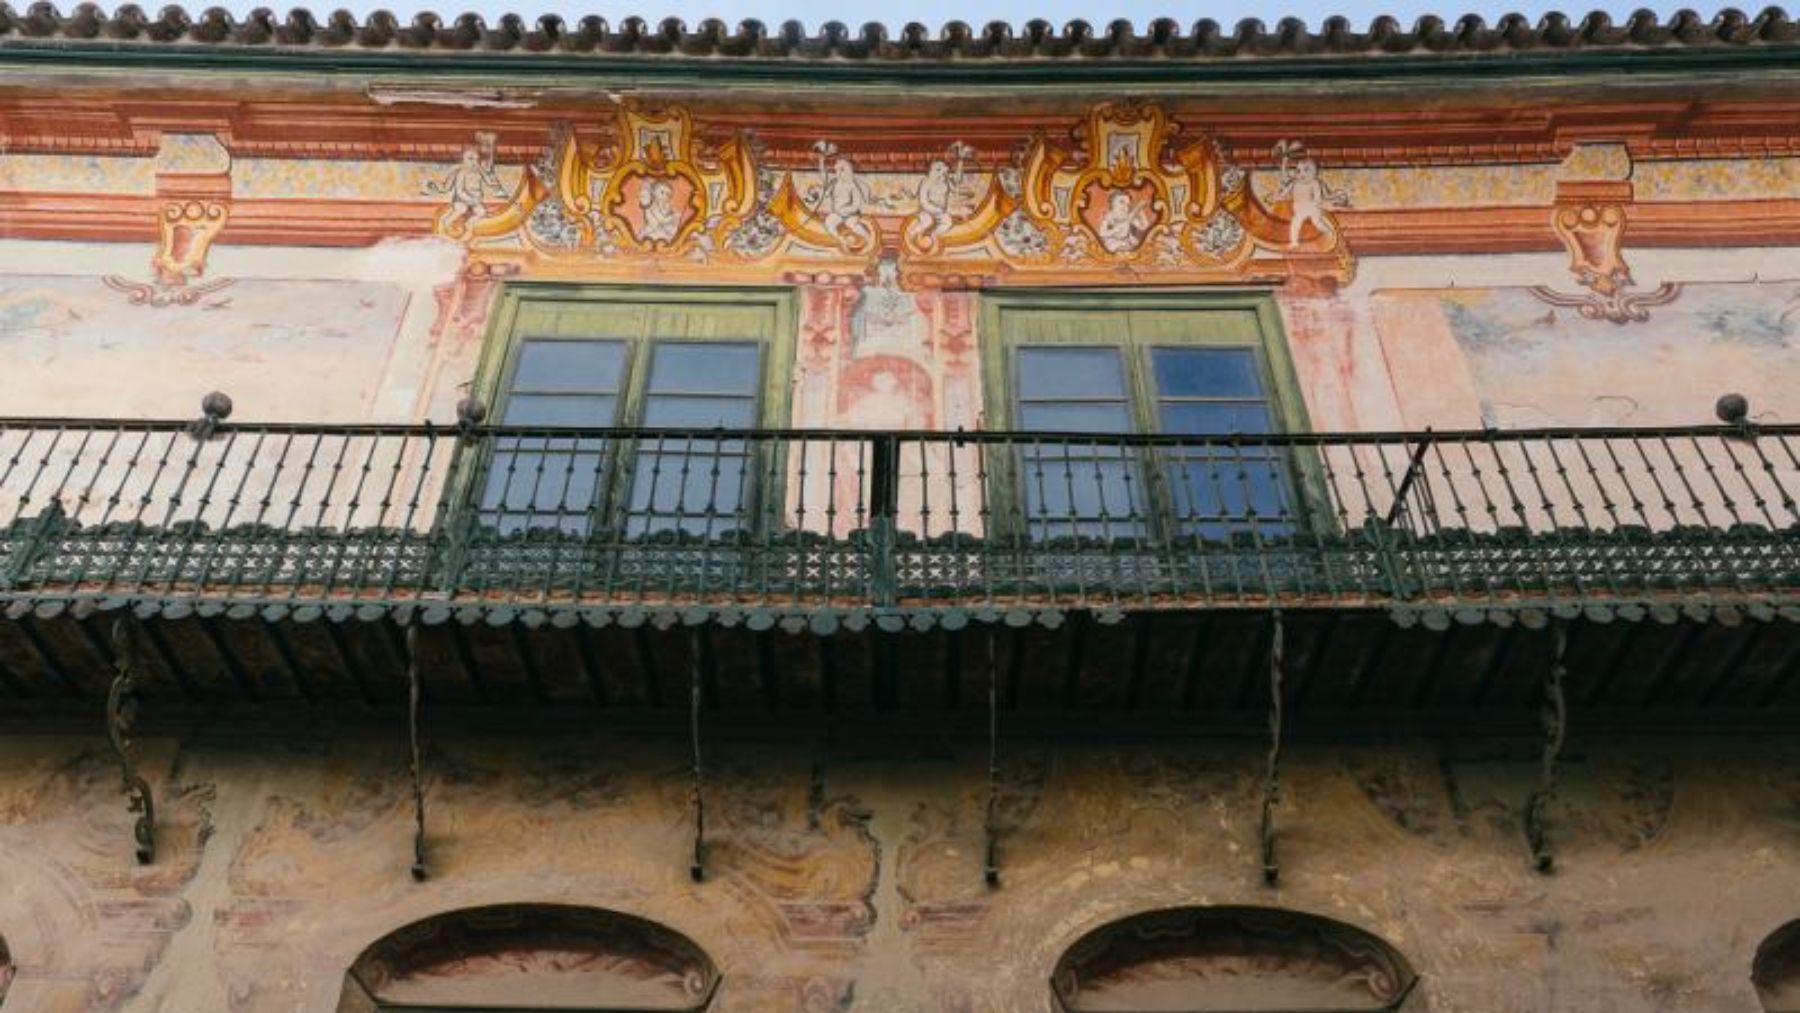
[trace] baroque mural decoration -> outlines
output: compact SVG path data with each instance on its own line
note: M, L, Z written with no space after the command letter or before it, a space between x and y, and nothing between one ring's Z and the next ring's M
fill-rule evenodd
M1665 282L1649 292L1638 290L1622 251L1629 209L1633 195L1632 183L1622 181L1570 181L1559 183L1551 224L1555 234L1570 256L1570 273L1584 291L1568 295L1545 286L1533 286L1531 294L1549 305L1575 309L1582 317L1619 324L1642 323L1650 319L1649 309L1674 303L1682 291L1679 284Z
M479 134L450 171L425 191L445 198L434 231L467 244L477 262L508 263L537 275L595 276L657 274L721 280L767 280L797 269L868 276L878 263L892 263L907 288L977 287L1002 278L1015 284L1134 280L1180 283L1300 282L1330 289L1349 280L1354 264L1333 215L1348 199L1325 180L1302 144L1284 140L1271 154L1278 166L1259 194L1259 174L1229 162L1211 136L1188 136L1158 104L1109 102L1095 105L1064 142L1030 136L1007 156L980 151L960 140L925 156L922 170L870 171L830 138L819 138L800 164L770 165L747 130L713 140L685 108L621 105L615 121L594 132L575 125L559 126L540 157L508 184L494 160L494 134Z

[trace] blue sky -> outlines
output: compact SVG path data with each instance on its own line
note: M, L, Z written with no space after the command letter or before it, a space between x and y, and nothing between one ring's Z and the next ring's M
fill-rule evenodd
M634 15L654 21L673 15L691 24L712 16L732 24L751 17L772 25L797 19L812 29L834 19L856 27L867 21L883 21L892 26L914 20L935 27L953 19L980 25L996 19L1018 25L1037 17L1059 25L1077 17L1100 25L1124 17L1141 26L1158 17L1171 17L1187 25L1205 16L1228 25L1250 16L1271 24L1285 16L1297 16L1314 25L1337 13L1360 27L1377 15L1390 14L1407 23L1426 13L1452 20L1468 12L1490 20L1515 10L1535 19L1557 6L1540 2L1498 3L1491 0L1459 0L1459 7L1447 8L1427 0L1346 0L1330 6L1297 6L1290 0L1217 0L1204 6L1160 0L1120 0L1102 5L1081 0L913 0L905 4L867 0L605 0L599 3L577 4L561 0L439 0L435 2L342 3L358 15L384 7L405 18L423 8L448 16L471 10L491 19L509 11L531 18L550 12L570 19L594 13L613 21ZM1666 17L1684 5L1592 3L1586 6L1560 8L1575 17L1600 8L1618 21L1643 5ZM323 0L312 5L317 13L341 4ZM257 4L240 0L228 5L242 12ZM1710 17L1718 6L1694 8Z

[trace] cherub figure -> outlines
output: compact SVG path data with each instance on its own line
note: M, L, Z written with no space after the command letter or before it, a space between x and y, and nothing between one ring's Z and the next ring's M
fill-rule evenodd
M1147 233L1156 222L1148 200L1136 200L1126 191L1111 191L1108 200L1108 209L1097 230L1101 244L1108 252L1116 254L1130 253L1138 248Z
M1275 145L1274 152L1281 160L1278 185L1274 193L1274 200L1288 199L1291 203L1288 246L1292 249L1300 246L1304 227L1309 223L1322 234L1329 235L1333 230L1328 209L1347 206L1349 202L1346 194L1332 187L1319 176L1319 167L1316 161L1305 156L1305 148L1298 142L1284 141Z
M678 234L681 223L681 213L674 203L674 189L669 181L662 179L650 179L639 191L638 201L642 215L637 237L642 241L672 242Z
M949 152L955 163L954 167L943 159L934 159L929 165L927 171L916 192L918 211L907 227L906 238L915 245L925 249L934 248L938 238L947 233L960 215L962 206L969 198L963 160L973 154L973 150L959 142L952 145Z
M854 165L848 157L838 156L827 166L828 157L835 155L837 149L828 142L820 141L813 146L819 157L820 188L814 211L821 217L827 231L841 240L855 237L855 248L865 248L874 242L874 233L864 214L873 200L873 194L867 183L857 176Z
M496 133L479 131L475 136L475 143L463 149L459 164L441 181L428 181L423 188L427 195L447 195L450 203L438 219L438 229L446 235L459 235L469 222L486 214L486 204L490 196L497 198L505 196L505 188L495 172Z

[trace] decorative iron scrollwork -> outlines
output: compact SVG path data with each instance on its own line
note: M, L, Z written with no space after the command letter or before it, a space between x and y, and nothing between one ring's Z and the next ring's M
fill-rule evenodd
M1567 633L1562 623L1552 623L1552 658L1546 677L1541 717L1545 738L1540 763L1539 785L1528 801L1525 812L1525 829L1535 868L1544 874L1553 871L1554 857L1549 845L1546 823L1547 808L1555 794L1558 763L1566 735L1567 709L1564 687L1566 672L1564 661L1567 645Z
M123 789L128 801L128 811L136 815L133 827L136 859L141 865L153 862L155 847L155 818L153 797L149 784L137 771L130 750L130 734L136 719L137 709L136 684L130 638L123 619L117 619L112 626L113 659L115 672L107 698L106 718L108 735L120 765Z
M417 658L418 626L408 624L405 639L409 688L408 707L408 724L410 771L415 817L413 860L410 871L414 881L423 881L428 875L425 848L426 822L420 713L422 694Z
M1270 706L1269 717L1270 743L1262 794L1260 830L1260 849L1264 884L1276 886L1280 877L1276 851L1274 813L1280 797L1280 766L1284 713L1284 628L1281 611L1273 612L1270 646Z

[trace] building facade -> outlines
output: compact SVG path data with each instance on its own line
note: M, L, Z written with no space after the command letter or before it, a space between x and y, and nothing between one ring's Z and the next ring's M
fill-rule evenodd
M1800 1009L1800 622L1800 32L1780 11L1742 16L1305 26L991 27L901 31L624 24L203 14L0 9L0 1009L356 1012L407 1009L1739 1011Z

